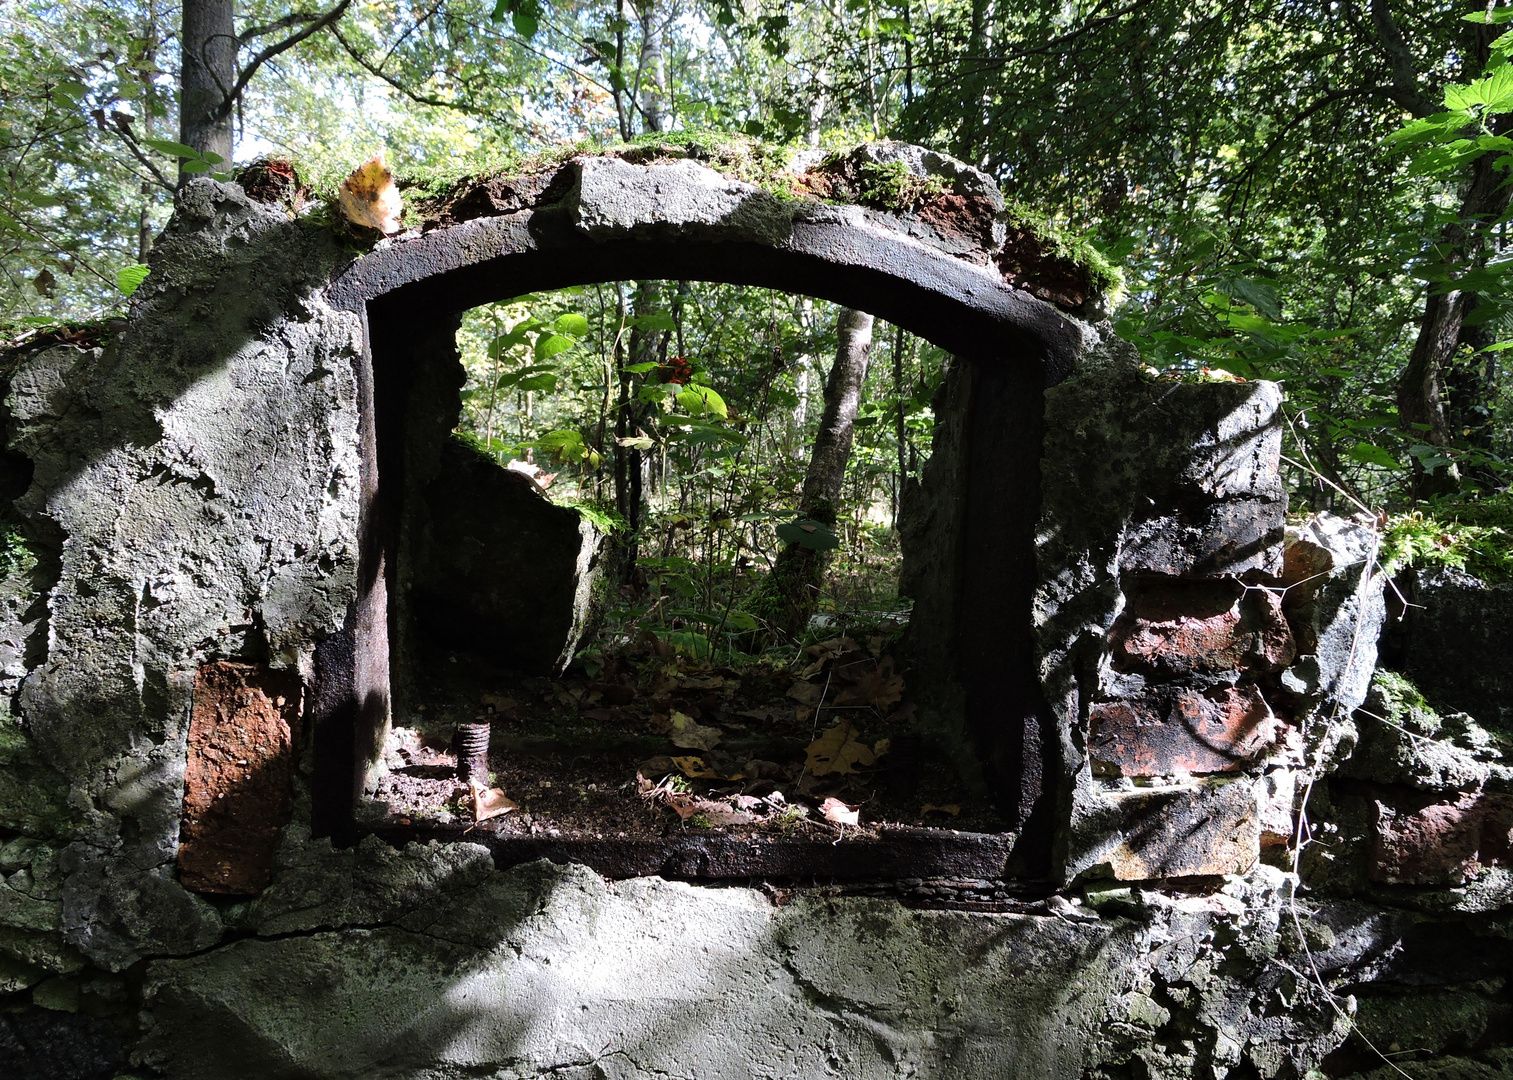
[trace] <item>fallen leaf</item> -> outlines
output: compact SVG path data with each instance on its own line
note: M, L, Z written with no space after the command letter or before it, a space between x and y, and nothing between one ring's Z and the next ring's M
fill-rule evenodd
M830 797L822 803L820 809L823 816L826 820L843 825L859 825L859 809L853 808L836 798Z
M611 721L614 717L612 710L605 708L597 708L584 711L581 715L586 718L602 723Z
M921 816L927 815L931 813L936 813L947 814L954 817L959 815L961 809L958 804L949 804L937 806L932 804L923 804L921 811Z
M675 768L685 776L691 779L701 779L705 778L720 779L719 774L709 768L701 757L692 756L673 757L672 762Z
M857 705L870 705L882 709L898 702L902 697L905 686L902 676L894 674L892 657L885 657L875 669L856 681L855 685L846 688L834 699L837 706Z
M807 706L816 706L822 701L825 689L823 685L800 680L795 682L787 691L788 697Z
M887 740L881 740L872 748L858 740L855 725L848 719L821 734L807 749L807 772L813 776L855 773L854 765L870 766L875 763L876 757L888 750Z
M508 798L501 788L488 788L475 781L472 785L475 820L480 822L509 812L517 808L517 804Z
M670 718L670 740L674 745L688 749L711 750L722 741L722 732L717 728L698 724L695 720L683 713L674 711Z
M502 712L516 707L517 703L514 699L506 696L490 693L486 693L481 696L481 704L494 707L498 711Z
M343 214L354 224L376 230L387 235L400 231L401 198L392 176L380 154L356 168L343 182L338 192L338 203Z
M724 688L725 680L722 676L706 676L704 677L684 677L681 681L683 688L694 689L703 689L707 690Z
M694 756L674 757L671 760L676 769L690 779L702 779L741 780L745 778L744 774L738 773L727 776L715 771L706 763L702 757Z

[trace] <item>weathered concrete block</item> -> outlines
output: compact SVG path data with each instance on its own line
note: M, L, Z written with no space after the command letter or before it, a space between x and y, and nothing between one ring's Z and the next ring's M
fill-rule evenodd
M1377 642L1386 613L1382 577L1378 563L1379 537L1372 525L1327 514L1315 514L1301 527L1288 531L1288 556L1283 567L1283 608L1297 643L1300 660L1283 676L1283 684L1295 697L1300 713L1305 715L1327 703L1332 714L1347 715L1362 704L1376 666Z
M590 625L595 584L600 572L605 535L576 511L553 504L528 477L499 466L492 458L450 439L442 448L439 475L425 491L426 521L422 537L416 542L408 607L430 640L489 657L504 665L537 674L558 674L571 660Z
M1256 864L1260 849L1260 813L1255 780L1243 779L1228 782L1135 791L1103 792L1083 805L1084 820L1074 823L1075 832L1089 847L1071 852L1072 866L1079 871L1102 867L1118 880L1134 881L1164 878L1244 873Z
M1513 664L1487 662L1488 657L1513 655L1513 582L1490 584L1456 569L1439 569L1428 571L1410 571L1401 576L1412 605L1404 612L1402 629L1395 635L1397 647L1390 663L1406 672L1438 708L1469 713L1483 723L1513 732Z

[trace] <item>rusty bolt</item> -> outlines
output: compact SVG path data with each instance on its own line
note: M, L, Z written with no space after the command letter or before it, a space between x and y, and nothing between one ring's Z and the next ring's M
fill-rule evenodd
M458 724L453 739L453 748L456 754L458 777L462 783L476 782L486 787L488 783L488 755L491 729L489 723Z

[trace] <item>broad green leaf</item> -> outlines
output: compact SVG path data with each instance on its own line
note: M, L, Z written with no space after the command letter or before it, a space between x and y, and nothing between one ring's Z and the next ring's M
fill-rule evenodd
M207 161L197 160L187 160L182 163L180 167L181 171L187 174L199 174L209 172L212 167Z
M670 331L676 329L676 324L671 315L661 312L652 312L647 314L637 316L626 321L631 325L643 330L658 331Z
M678 406L691 415L707 414L724 419L728 419L728 407L719 394L707 386L694 385L678 393L676 399Z
M53 89L54 95L75 103L84 98L87 93L87 87L82 83L70 80L58 83Z
M1391 453L1383 448L1367 442L1361 441L1355 444L1348 453L1349 457L1358 462L1396 470L1402 468L1400 461Z
M543 373L521 379L517 386L520 391L527 392L551 392L557 388L558 378L555 373Z
M775 531L778 537L786 543L792 543L811 550L831 550L840 547L840 539L823 523L807 518L800 518L793 522L778 526Z
M560 334L545 334L538 338L534 347L534 354L537 360L545 359L558 354L573 347L576 343L574 339Z
M150 139L142 139L140 143L168 156L184 158L199 159L202 155L193 148L184 144L168 140ZM220 158L216 157L215 161L219 162Z
M657 362L653 361L629 365L625 366L624 371L628 373L639 374L654 370L660 366Z
M558 333L575 337L585 336L589 331L589 320L581 314L569 313L560 316L555 320L554 327ZM1513 147L1513 141L1510 141L1510 147Z
M117 273L117 286L123 294L128 297L134 294L148 275L149 270L148 266L141 264L133 264L120 268Z
M650 450L654 444L654 440L650 436L635 436L621 437L616 439L617 444L626 447L642 450Z

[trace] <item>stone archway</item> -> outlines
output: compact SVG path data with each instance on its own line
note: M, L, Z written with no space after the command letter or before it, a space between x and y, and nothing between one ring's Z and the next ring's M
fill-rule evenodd
M915 546L929 549L930 572L917 575L916 600L928 626L936 710L953 715L937 725L959 766L982 777L1018 825L1039 821L1046 851L1057 736L1035 676L1030 607L1034 590L1043 390L1071 373L1084 347L1098 338L1088 325L1021 286L1094 310L1100 301L1086 268L1048 254L1023 232L1009 245L1003 201L991 179L967 165L916 147L882 143L831 157L811 156L758 184L721 174L719 152L664 146L631 153L582 157L520 176L488 179L456 191L431 213L433 228L390 242L346 268L325 292L328 302L362 316L362 553L359 594L347 631L324 647L321 737L330 774L352 776L351 787L328 783L330 828L338 832L347 790L359 795L366 765L382 744L390 686L388 627L402 513L404 456L398 449L416 375L450 346L457 316L468 308L532 291L636 278L687 279L777 288L861 308L935 343L965 361L973 373L956 416L964 457L946 494L935 499ZM890 206L864 185L881 174L889 178L898 202ZM794 188L862 199L865 205L792 197ZM1057 286L1048 291L1026 266Z

